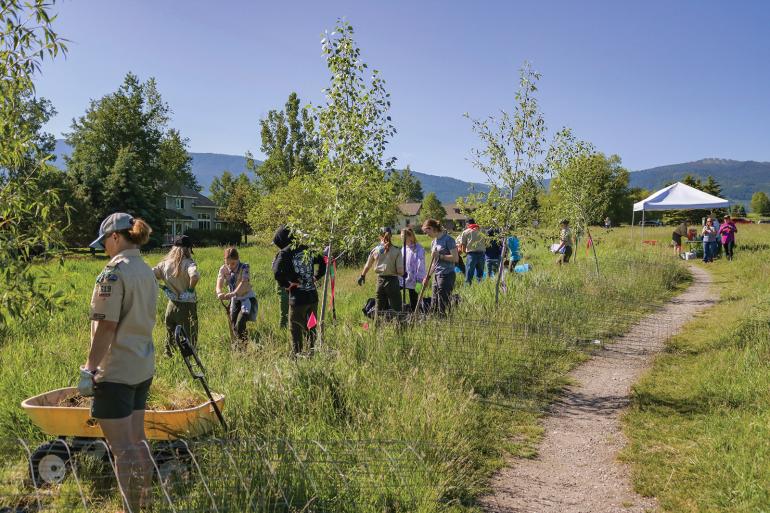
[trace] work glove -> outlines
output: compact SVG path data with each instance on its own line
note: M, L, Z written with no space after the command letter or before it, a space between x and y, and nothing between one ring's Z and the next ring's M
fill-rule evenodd
M94 395L94 373L88 370L84 366L80 366L80 380L77 387L80 394L84 397L90 397Z
M365 282L365 277L366 276L362 275L358 278L357 283L359 286L363 286Z

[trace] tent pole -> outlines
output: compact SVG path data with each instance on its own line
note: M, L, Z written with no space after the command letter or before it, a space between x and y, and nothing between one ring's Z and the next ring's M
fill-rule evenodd
M641 231L642 245L644 242L644 237L645 217L645 212L643 208L642 213L642 220Z
M632 206L632 213L631 232L632 243L633 245L634 236L633 238L634 233L634 229L635 211Z

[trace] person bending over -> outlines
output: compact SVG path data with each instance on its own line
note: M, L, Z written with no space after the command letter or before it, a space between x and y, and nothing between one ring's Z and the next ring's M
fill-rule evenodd
M250 268L248 263L240 261L238 250L234 247L229 247L224 250L224 263L219 270L216 286L217 298L221 300L230 300L230 320L232 328L241 345L245 344L248 340L247 331L247 321L256 321L258 303L250 282ZM223 291L227 286L228 292Z

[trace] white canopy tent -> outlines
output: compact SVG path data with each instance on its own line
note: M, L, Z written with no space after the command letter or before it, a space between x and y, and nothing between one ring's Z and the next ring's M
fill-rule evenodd
M634 204L632 215L632 225L633 227L635 211L642 211L642 237L646 210L647 211L682 210L720 208L725 208L729 206L729 201L712 195L699 190L680 182L677 182L654 193L647 198Z

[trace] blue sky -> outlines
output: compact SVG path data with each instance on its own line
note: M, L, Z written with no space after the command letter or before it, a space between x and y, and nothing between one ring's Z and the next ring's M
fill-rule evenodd
M191 151L242 154L249 149L259 154L258 121L270 109L282 107L290 91L296 91L304 101L320 102L328 77L320 51L320 34L342 16L354 25L364 60L381 72L392 95L392 116L398 131L388 151L416 171L482 181L467 159L477 141L463 112L478 118L512 106L518 67L527 59L543 74L539 96L547 124L553 130L565 125L606 153L618 153L630 170L713 157L770 162L770 2L762 1L479 1L301 1L285 2L170 0L159 1L65 0L57 4L59 33L71 41L69 57L44 65L37 93L52 100L59 113L47 128L58 136L69 129L72 118L83 114L89 101L115 90L129 69L144 79L154 75L164 97L174 112L172 124L190 139Z

